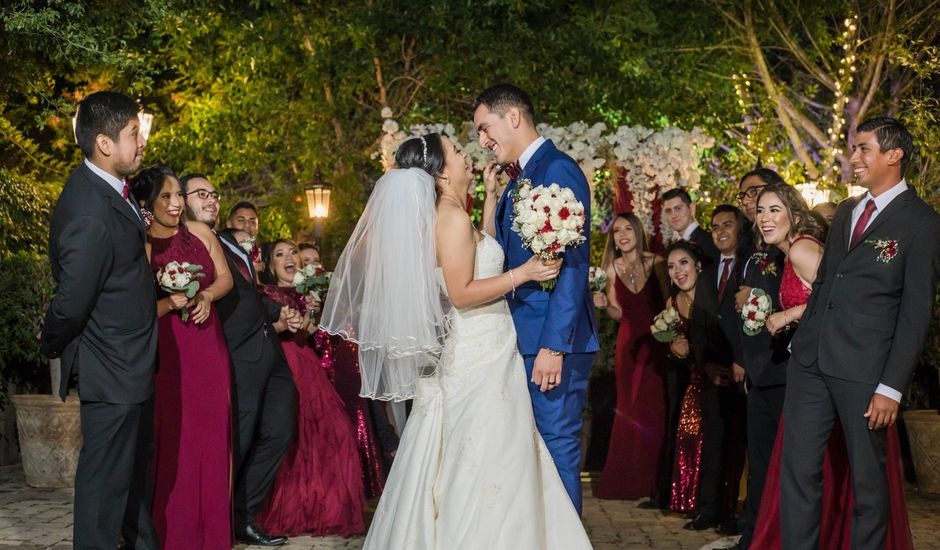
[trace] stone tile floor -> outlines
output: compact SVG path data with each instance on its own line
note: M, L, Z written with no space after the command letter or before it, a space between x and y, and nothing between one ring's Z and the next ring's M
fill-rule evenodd
M33 489L25 485L20 466L0 467L0 547L14 546L22 550L71 549L71 510L72 490ZM679 550L723 547L731 543L721 542L710 544L721 538L713 532L695 533L684 531L682 527L686 520L679 516L664 516L658 512L638 509L633 501L601 501L588 496L585 500L584 522L596 550L659 549ZM919 550L940 549L940 496L923 495L912 489L908 491L908 506L915 548ZM345 539L337 537L294 537L283 550L360 549L362 537Z

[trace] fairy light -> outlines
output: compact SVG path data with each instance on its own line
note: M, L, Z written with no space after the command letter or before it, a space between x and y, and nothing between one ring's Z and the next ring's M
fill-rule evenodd
M842 153L841 145L844 141L846 136L844 129L846 124L845 113L845 108L849 98L848 93L852 89L857 68L856 63L857 59L856 50L861 43L857 35L859 20L858 14L844 20L840 38L843 54L835 81L834 101L832 105L832 114L830 126L827 132L829 139L829 145L824 154L824 171L819 183L827 187L835 185L841 168L837 159Z

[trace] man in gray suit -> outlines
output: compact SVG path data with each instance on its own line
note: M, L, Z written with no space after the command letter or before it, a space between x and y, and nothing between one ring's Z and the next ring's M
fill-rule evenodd
M842 424L851 465L855 499L851 540L852 549L882 549L886 535L889 507L885 461L885 428L895 423L900 399L908 384L926 338L940 269L940 216L911 190L902 178L913 149L912 138L899 120L878 117L858 125L851 161L858 183L869 190L864 195L843 201L835 214L809 302L793 341L784 409L784 440L781 477L781 521L782 547L791 550L818 548L821 507L823 455L836 417Z

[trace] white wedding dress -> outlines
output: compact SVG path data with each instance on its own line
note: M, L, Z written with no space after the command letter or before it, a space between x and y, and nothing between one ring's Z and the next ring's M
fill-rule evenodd
M523 362L517 348L516 333L506 300L502 298L484 305L453 311L453 323L445 344L440 366L434 377L422 378L388 479L365 542L364 549L387 550L575 550L592 548L580 519L567 494L544 442L536 429ZM502 273L504 253L495 239L487 235L477 244L474 279L491 277Z

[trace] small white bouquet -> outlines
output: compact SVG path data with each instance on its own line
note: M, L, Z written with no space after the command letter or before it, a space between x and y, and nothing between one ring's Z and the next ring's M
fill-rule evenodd
M513 230L520 235L525 247L531 250L535 255L544 260L556 259L569 247L573 247L587 240L581 233L585 223L585 213L583 205L576 197L571 189L554 184L533 187L530 179L522 179L517 182L517 187L513 197ZM539 283L545 291L554 288L557 281L553 279Z
M773 305L770 296L764 291L758 288L752 288L748 297L741 310L741 316L743 320L743 331L746 335L753 336L759 333L763 329L768 318L772 312Z
M658 342L669 343L675 340L678 336L678 330L680 323L680 319L676 310L672 307L668 307L655 316L653 325L650 327L652 335Z
M589 284L592 292L603 292L606 290L609 280L608 276L605 270L599 267L589 267Z
M163 290L172 293L184 293L187 298L192 299L200 289L199 283L196 279L204 277L202 265L173 261L167 264L158 270L156 277L158 283ZM188 320L188 309L185 307L181 309L181 318L184 322Z
M319 264L306 265L295 273L292 280L295 290L303 296L310 296L317 302L322 303L324 294L328 290L332 273L325 270L323 266ZM307 308L312 319L315 314L312 307Z

